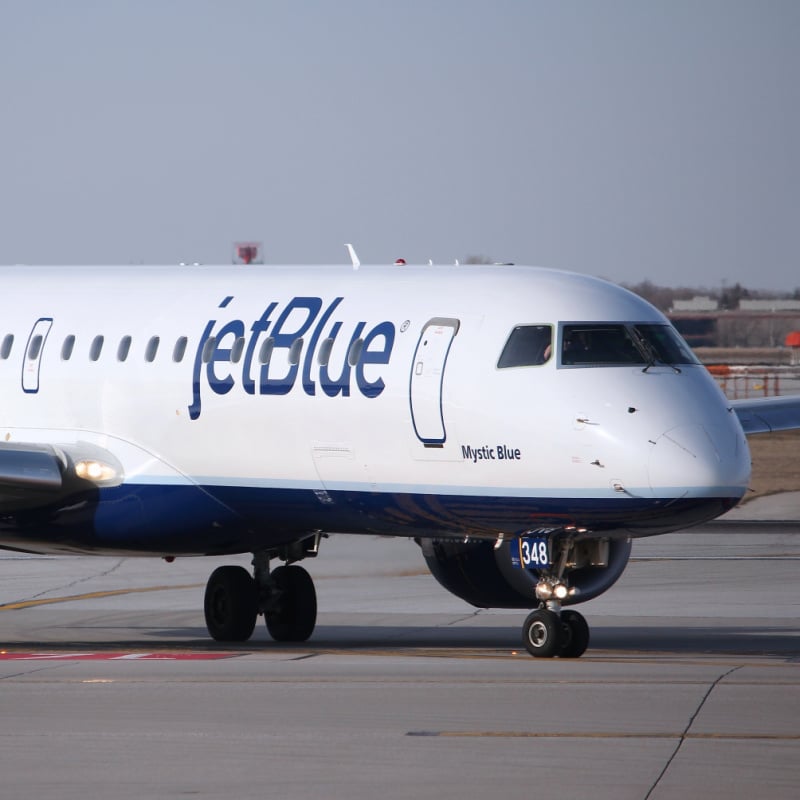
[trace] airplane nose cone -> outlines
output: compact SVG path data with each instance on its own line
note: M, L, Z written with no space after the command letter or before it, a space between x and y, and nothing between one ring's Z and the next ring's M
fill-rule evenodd
M721 440L718 446L706 428L698 424L691 424L670 429L659 437L651 451L648 466L648 475L651 488L656 496L666 493L670 496L711 497L741 497L745 490L749 472L749 458L740 451L738 439L726 437L714 437Z

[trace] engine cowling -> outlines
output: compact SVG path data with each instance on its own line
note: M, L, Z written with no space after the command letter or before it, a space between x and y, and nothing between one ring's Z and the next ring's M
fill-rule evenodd
M475 541L467 542L422 540L420 544L428 567L433 575L444 588L474 606L486 608L534 608L540 604L534 593L540 576L539 571L522 569L512 566L511 542L504 542L498 547L491 541ZM571 550L564 576L570 589L570 595L562 601L562 605L571 605L589 600L603 593L617 581L626 567L631 551L631 539L601 539L576 542Z

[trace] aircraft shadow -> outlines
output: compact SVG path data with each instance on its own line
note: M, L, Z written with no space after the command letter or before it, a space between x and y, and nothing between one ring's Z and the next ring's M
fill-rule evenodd
M468 652L474 656L484 651L488 657L521 650L520 631L507 627L486 627L454 629L432 626L351 626L319 625L309 641L301 643L282 643L271 640L262 625L257 627L252 638L246 643L226 643L211 641L204 627L161 628L144 626L121 636L119 627L108 630L108 637L78 638L68 641L13 641L1 646L60 652L82 650L185 650L253 653L275 651L308 654L331 652L356 654L363 651L379 651L400 655L405 651L426 651L447 656L440 651L451 651L454 656ZM705 627L657 626L594 627L586 657L663 655L700 656L729 655L777 657L800 661L800 626L745 626ZM99 634L103 628L92 626L93 633Z

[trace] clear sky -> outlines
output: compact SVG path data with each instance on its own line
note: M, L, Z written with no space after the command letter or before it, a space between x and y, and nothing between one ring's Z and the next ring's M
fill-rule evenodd
M790 290L800 286L800 3L795 0L485 0L332 0L328 2L249 0L0 0L0 263L123 263L230 262L233 240L263 240L267 263L347 262L343 242L354 242L362 262L463 260L470 255L581 271L619 281L714 287L740 282L750 288Z

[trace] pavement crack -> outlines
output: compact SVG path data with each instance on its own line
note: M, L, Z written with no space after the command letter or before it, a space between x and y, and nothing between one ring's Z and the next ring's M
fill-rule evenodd
M67 664L62 662L55 664L51 662L46 665L26 669L19 672L5 675L0 675L0 682L7 681L12 679L28 677L35 674L65 667Z
M436 627L451 627L460 623L477 618L485 609L476 609L475 611L457 618L451 620Z
M27 601L39 599L54 592L64 592L89 581L108 576L118 570L126 560L125 558L119 558L114 564L103 570L74 580L60 587L51 587L24 599Z
M742 668L740 665L730 669L718 676L708 688L699 703L681 734L675 748L663 768L643 799L650 800L657 787L670 768L687 738L691 728L712 692L719 684L723 680L736 671Z

